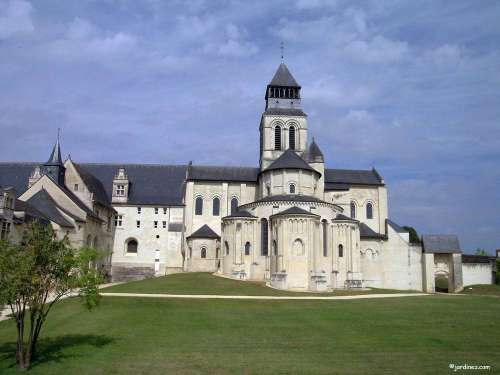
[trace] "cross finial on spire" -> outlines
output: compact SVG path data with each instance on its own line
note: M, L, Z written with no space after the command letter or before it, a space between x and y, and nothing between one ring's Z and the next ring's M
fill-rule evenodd
M281 56L281 60L283 63L284 57L284 42L281 42L280 44Z

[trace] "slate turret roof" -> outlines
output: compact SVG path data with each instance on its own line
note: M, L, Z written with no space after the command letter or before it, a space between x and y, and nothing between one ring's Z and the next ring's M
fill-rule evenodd
M61 166L63 165L63 161L62 159L60 146L59 139L57 139L50 156L48 160L45 164L45 165L50 166Z
M290 72L287 66L283 63L281 63L278 68L274 76L269 85L270 86L293 87L301 88L300 86L293 76Z
M319 174L319 172L314 169L305 161L292 149L287 149L283 154L270 165L264 171L284 169L296 169L307 170L315 172Z
M234 212L227 216L222 218L222 219L231 218L258 218L247 211L243 210L239 210L235 212Z
M295 206L273 215L272 216L272 217L279 216L300 215L305 215L309 216L320 217L319 216L301 208Z

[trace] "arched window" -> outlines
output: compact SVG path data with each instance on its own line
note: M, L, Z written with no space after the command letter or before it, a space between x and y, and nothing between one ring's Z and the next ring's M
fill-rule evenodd
M250 255L251 247L251 246L250 242L246 242L245 247L245 255Z
M295 150L295 145L296 131L294 126L291 126L289 129L289 148L293 150Z
M322 220L323 236L323 256L326 257L328 256L328 232L327 234L328 228L328 223L326 219Z
M228 255L229 255L229 245L227 241L226 240L224 244L225 250L225 254Z
M293 244L293 254L296 256L301 256L305 254L305 252L304 245L301 239L296 239Z
M338 246L338 255L339 257L343 257L343 245L341 244L339 245Z
M267 219L262 219L261 222L261 255L266 256L268 255L268 223Z
M218 197L214 197L216 198L213 198L212 206L213 210L213 216L219 216L220 214L220 199Z
M207 249L204 247L202 247L200 253L201 258L206 258L207 254Z
M231 200L231 214L233 214L237 212L238 204L238 199L235 197L234 196Z
M280 126L276 126L275 129L275 150L281 150L281 136L282 138L281 132L281 128Z
M195 215L202 215L203 213L203 198L201 197L197 197L195 203Z
M291 194L295 194L296 192L296 185L292 183L292 184L289 185L289 193Z
M135 239L131 239L127 242L126 246L126 250L128 254L137 254L138 250L138 243Z
M350 206L350 215L352 219L356 218L356 206L355 202L351 201Z
M373 217L373 208L372 203L368 203L366 207L366 218L368 219L372 219Z

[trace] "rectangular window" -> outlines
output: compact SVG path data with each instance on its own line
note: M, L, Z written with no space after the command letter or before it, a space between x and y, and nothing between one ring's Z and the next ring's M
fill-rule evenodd
M78 184L74 184L74 191L78 191L79 189L79 185Z
M154 210L155 214L158 214L158 207L155 207Z
M167 208L163 208L163 214L167 214Z
M158 228L158 221L154 221L154 228Z
M167 222L165 221L162 222L163 229L165 229L167 226Z
M125 194L125 185L119 184L118 186L117 184L116 195L119 196L124 196Z
M8 236L10 232L10 223L4 222L2 224L0 236L0 239L7 239Z
M142 223L138 220L137 222L136 220L136 227L139 228L140 228L140 223Z
M122 227L123 216L121 215L116 215L115 218L115 227Z
M137 213L140 214L141 214L141 207L137 207Z

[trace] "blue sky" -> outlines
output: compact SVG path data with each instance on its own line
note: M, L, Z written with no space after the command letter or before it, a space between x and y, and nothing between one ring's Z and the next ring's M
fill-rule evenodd
M48 155L58 127L62 128L63 152L82 162L126 162L183 164L191 160L198 164L258 165L258 127L264 104L265 87L280 62L279 42L285 42L285 61L301 85L304 109L309 116L310 135L314 135L324 153L329 167L368 169L375 165L389 186L390 217L402 225L414 225L420 233L458 233L464 250L469 252L480 246L491 252L500 246L500 1L339 1L311 0L266 1L111 1L89 1L0 0L0 161L43 161Z

